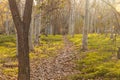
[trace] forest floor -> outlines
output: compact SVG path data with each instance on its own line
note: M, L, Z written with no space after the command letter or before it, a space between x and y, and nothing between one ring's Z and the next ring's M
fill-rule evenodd
M35 47L33 52L30 53L31 73L31 80L120 80L120 61L117 57L117 54L118 48L120 45L120 37L118 34L116 38L110 39L110 35L108 33L107 35L103 34L89 34L88 37L88 50L84 52L80 50L82 43L82 34L76 34L74 37L58 35L51 35L45 36L43 35L41 36L40 45ZM15 35L5 36L7 35L0 35L0 80L17 80L18 68L18 62L16 56L16 42Z
M31 67L31 80L71 80L67 78L69 77L68 76L79 73L79 71L75 69L76 65L74 62L75 61L77 57L76 55L78 54L76 50L75 52L75 47L72 42L69 41L65 35L63 38L64 45L63 48L62 48L58 50L57 51L58 54L55 56L50 57L46 59L39 60L38 58L38 60L34 60L32 64L31 62L32 69Z
M61 36L57 35L55 36L51 36L45 37L44 35L41 39L41 44L39 46L35 47L35 51L34 51L30 53L31 73L31 80L70 80L69 77L70 76L74 74L78 74L79 72L80 71L75 69L76 66L75 61L77 58L77 56L75 56L79 53L74 49L76 48L72 42L66 37L68 36ZM17 60L15 54L16 53L15 36L7 36L1 35L0 44L0 55L1 53L0 62L0 80L17 80L18 66Z

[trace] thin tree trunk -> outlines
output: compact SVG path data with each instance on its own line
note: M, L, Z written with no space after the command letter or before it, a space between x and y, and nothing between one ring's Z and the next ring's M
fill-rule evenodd
M54 34L53 33L53 30L51 22L50 24L50 35Z
M18 58L18 40L17 31L16 34L16 55Z
M84 23L83 32L82 45L82 50L84 50L84 51L88 49L88 39L87 41L88 37L87 28L89 27L89 23L88 18L89 17L88 14L88 10L89 6L88 8L89 2L89 0L86 0L85 4L86 2L85 7L85 14Z
M29 41L29 50L32 51L34 50L33 39L32 35L33 37L33 24L32 22L30 28L29 33L29 37L28 35Z
M6 35L9 35L9 20L8 15L9 17L9 12L6 12L6 24L5 29Z
M32 14L32 18L30 27L29 32L28 39L29 37L29 50L32 51L34 50L33 39L33 32L34 20L34 14Z
M40 16L36 17L35 22L35 37L34 42L36 46L38 45L40 41L39 42L40 36L40 21L39 17Z
M69 33L73 38L74 34L74 30L75 20L75 9L74 11L75 7L75 1L74 0L70 0L70 11L69 24Z

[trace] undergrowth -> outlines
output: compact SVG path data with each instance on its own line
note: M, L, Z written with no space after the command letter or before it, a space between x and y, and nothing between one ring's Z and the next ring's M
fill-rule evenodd
M82 43L81 44L82 40L82 35L76 35L72 38L69 36L70 41L74 43L77 48L79 52L78 51L79 55L79 59L76 61L77 67L75 68L81 72L79 74L75 74L71 76L70 75L70 80L90 80L88 79L93 80L120 80L120 60L117 59L117 54L116 56L117 50L117 48L120 44L120 39L118 35L116 42L115 40L115 42L108 37L110 36L106 37L105 35L97 34L89 34L88 37L88 51L84 52L80 51Z

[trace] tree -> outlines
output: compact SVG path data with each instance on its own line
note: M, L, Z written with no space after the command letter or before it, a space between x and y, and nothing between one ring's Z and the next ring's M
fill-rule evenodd
M70 18L69 23L69 34L73 37L74 36L74 32L75 20L75 0L70 0L70 16L69 20Z
M37 14L35 18L35 37L34 42L35 46L38 46L40 41L39 42L40 38L40 16L42 15L38 14Z
M5 25L6 23L5 29L6 35L9 35L10 31L9 33L9 19L8 15L9 17L9 12L6 12L6 21Z
M41 21L41 15L40 8L36 7L39 5L40 5L40 0L38 0L37 2L36 0L35 10L33 15L34 21L34 45L37 46L39 45L40 41L40 35Z
M18 41L18 80L30 80L30 70L29 55L29 47L28 38L30 25L31 19L32 10L33 0L26 0L25 6L24 10L23 19L21 19L20 14L18 9L17 4L15 0L8 0L9 2L10 9L12 14L13 20L17 31Z
M30 51L34 51L33 38L33 32L34 20L34 14L32 14L32 18L30 27L29 32L29 37L28 35L29 41L29 49Z
M85 5L85 14L84 21L83 32L82 45L82 50L87 50L88 48L87 49L88 44L87 39L88 38L87 29L89 26L89 18L88 20L89 15L88 10L89 6L88 3L89 5L89 0L86 0Z

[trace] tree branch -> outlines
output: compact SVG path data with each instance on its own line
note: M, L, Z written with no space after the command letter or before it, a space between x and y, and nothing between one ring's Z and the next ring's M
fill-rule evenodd
M25 28L23 29L28 30L29 30L30 24L29 24L31 21L32 8L33 4L33 0L26 0L24 13L23 16L23 23L25 24Z
M21 22L22 23L19 12L17 5L15 0L7 0L9 1L9 5L11 10L12 15L14 23L15 21L15 26L18 32L19 30Z
M100 0L102 1L108 5L120 16L120 14L113 5L108 2L104 1L106 0Z

